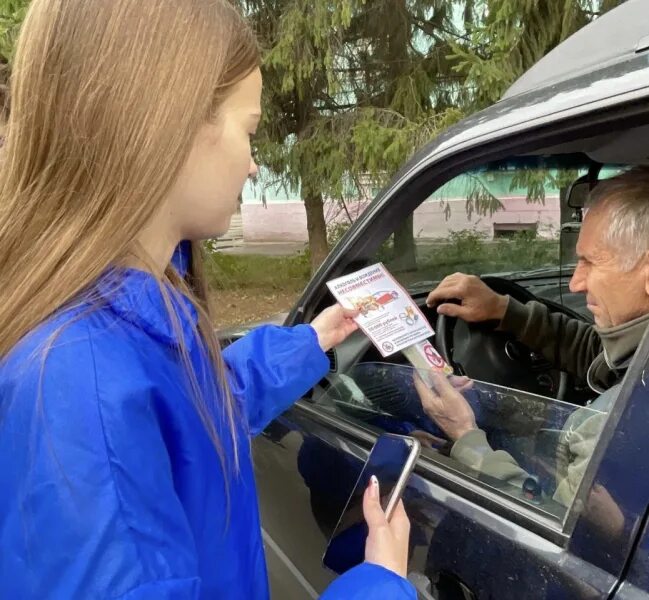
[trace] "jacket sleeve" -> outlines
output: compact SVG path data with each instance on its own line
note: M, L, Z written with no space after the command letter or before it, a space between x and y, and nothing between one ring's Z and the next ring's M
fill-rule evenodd
M559 504L568 507L573 501L606 420L607 414L590 410L589 408L581 408L574 413L566 423L557 447L556 490L553 497ZM501 450L493 450L488 443L485 432L479 429L468 432L455 443L451 451L451 457L470 468L502 481L520 487L529 475L515 460L509 453Z
M595 412L586 407L580 409L574 413L567 423L557 449L557 458L558 484L554 496L556 501L565 506L569 506L575 497L608 415L604 413Z
M152 394L146 383L134 381L127 368L116 367L120 377L96 377L92 342L80 323L56 341L43 362L41 350L22 352L13 365L7 365L0 378L0 514L0 548L12 548L0 559L0 598L103 598L187 600L199 598L200 584L194 539L174 486L169 458L154 411Z
M540 353L555 366L581 379L585 379L589 366L602 349L601 341L592 325L559 313L552 313L545 304L533 301L523 304L510 297L506 313L500 324L500 329L513 334L525 345Z
M521 489L524 481L529 475L508 452L501 450L493 450L487 440L485 432L479 428L468 432L455 442L451 450L451 457L461 463L479 472L499 480L507 482Z
M321 596L321 600L365 600L369 598L379 598L383 600L417 600L417 594L413 585L408 581L397 574L378 565L367 563L362 564L350 570L332 583Z
M309 324L290 327L265 326L254 330L222 351L231 376L230 383L234 393L244 405L250 431L254 435L260 433L273 419L286 410L322 379L329 370L329 361L319 345L316 332Z

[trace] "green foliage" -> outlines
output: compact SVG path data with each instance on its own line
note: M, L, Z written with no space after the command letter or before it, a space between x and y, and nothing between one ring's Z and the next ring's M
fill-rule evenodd
M357 181L370 182L370 187L382 186L407 158L446 127L460 119L464 113L456 104L462 92L462 76L451 72L449 36L457 35L453 7L464 3L459 0L337 0L315 3L310 0L240 0L254 24L264 49L265 114L256 144L260 163L284 178L294 187L301 186L303 198L322 197L341 199L349 192L349 181L358 196L364 192ZM324 235L309 222L310 235Z
M467 257L475 257L480 255L487 237L485 233L474 229L467 229L456 231L450 230L448 238L448 251L444 253L447 258L451 260L465 259Z
M364 0L340 0L331 3L323 2L314 3L310 0L296 0L292 2L276 3L274 7L283 9L281 14L273 14L269 11L265 11L262 3L253 1L245 3L256 15L258 11L264 11L266 15L277 18L275 43L267 49L263 63L271 70L276 70L281 74L280 87L282 94L296 92L300 100L312 96L311 84L314 76L323 75L327 85L332 90L339 90L334 69L335 59L340 46L340 37L350 25L353 14L364 4Z
M10 67L14 56L16 40L20 26L26 14L29 0L0 0L0 122L6 117L5 111L8 104L8 84L10 73Z
M330 247L334 248L340 241L350 228L351 224L344 222L333 222L328 224L327 229L327 237Z
M19 28L26 14L29 0L0 0L0 63L6 64L10 64L13 58L15 47L15 43Z
M453 41L451 57L456 60L455 71L466 77L466 83L472 97L469 104L475 108L482 108L496 102L516 79L558 44L590 22L594 18L621 4L625 0L484 0L475 3L475 10L472 14L473 22L467 22L469 33L468 39Z
M546 266L557 266L559 262L559 243L557 238L540 238L533 232L518 232L508 239L489 240L485 234L475 229L450 231L447 238L431 243L419 243L417 247L417 265L416 272L405 275L395 272L401 281L440 280L447 275L459 271L476 274L493 273L507 271L523 271ZM307 252L285 258L260 255L233 255L210 251L206 263L208 279L215 290L261 288L272 290L301 291L308 282L310 277L310 260ZM385 263L389 268L395 261L392 240L387 240L375 254L374 261ZM348 230L348 225L340 224L330 228L331 241L334 246Z
M258 160L289 187L301 189L303 198L312 200L307 214L310 237L325 240L324 218L313 220L313 205L321 212L321 198L344 199L383 185L416 150L467 114L498 99L512 82L557 44L596 17L620 4L624 0L327 0L237 0L257 31L263 55L264 115L256 144ZM30 0L0 0L0 100L13 55L17 32ZM478 177L467 192L465 210L470 215L490 215L503 206ZM526 188L528 201L543 203L548 173L521 173L511 186ZM319 253L326 249L326 242L313 245Z
M351 223L347 222L334 222L327 225L327 236L330 247L333 248L338 244L351 227ZM390 236L380 247L375 256L376 262L386 262L392 260L394 253L394 245L393 236Z
M489 240L484 233L475 229L466 229L458 231L451 231L446 239L433 244L418 244L417 271L407 277L412 282L424 280L437 281L454 272L461 272L478 275L512 271L523 271L543 267L550 267L559 265L559 238L540 238L533 232L521 231L506 239Z
M305 286L310 277L310 259L308 253L301 253L295 256L283 257L274 257L262 255L233 255L216 252L210 252L206 260L206 271L207 277L213 289L228 289L263 288L269 290L290 290L299 291Z

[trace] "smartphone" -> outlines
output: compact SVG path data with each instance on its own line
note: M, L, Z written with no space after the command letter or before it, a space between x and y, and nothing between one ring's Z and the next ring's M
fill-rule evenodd
M391 434L383 434L378 438L369 455L329 542L323 558L323 565L337 574L341 574L364 561L365 546L368 530L362 511L362 498L372 475L378 478L382 506L389 521L392 516L419 455L420 447L418 440L410 437Z

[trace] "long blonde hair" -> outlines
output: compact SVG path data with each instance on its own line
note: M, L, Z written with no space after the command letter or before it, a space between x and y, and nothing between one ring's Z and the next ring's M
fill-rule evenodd
M33 0L20 33L11 77L9 114L0 166L0 359L6 356L21 338L60 308L78 300L110 267L124 263L128 255L137 252L136 239L161 205L188 156L199 127L218 113L220 103L233 87L259 65L259 52L253 33L229 0ZM194 258L189 287L170 267L159 280L165 298L170 285L190 296L199 311L199 331L215 367L236 449L236 405L228 388L223 361L211 325L198 245L194 244ZM191 381L197 409L223 462L223 456L207 399L199 391L184 344L181 353ZM183 315L169 314L175 324Z

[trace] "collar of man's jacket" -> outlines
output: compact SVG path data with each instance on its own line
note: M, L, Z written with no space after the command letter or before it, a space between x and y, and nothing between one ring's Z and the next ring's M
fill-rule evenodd
M603 352L597 356L591 365L588 372L588 383L596 391L600 393L609 388L621 379L630 363L636 350L640 343L649 323L649 313L619 326L607 328L594 327L602 342Z

